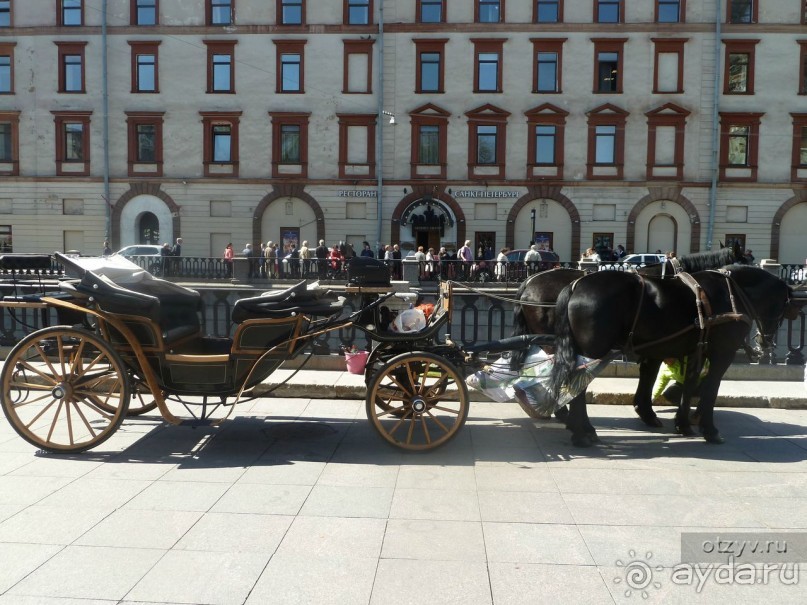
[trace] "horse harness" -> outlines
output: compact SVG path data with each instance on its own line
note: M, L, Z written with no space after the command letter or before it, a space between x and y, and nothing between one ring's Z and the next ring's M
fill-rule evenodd
M675 338L691 330L696 329L700 331L697 347L697 362L700 369L703 352L708 341L708 333L713 326L731 322L742 321L750 326L756 321L760 330L759 320L754 316L750 317L745 313L740 312L737 307L735 292L741 297L746 308L753 314L753 307L741 289L732 287L733 282L728 271L719 270L714 272L724 276L732 311L715 315L707 293L697 280L689 273L681 271L675 275L694 293L698 316L694 323L660 339L635 346L633 342L635 328L638 322L645 293L644 277L638 275L641 285L639 301L630 332L624 348L629 352L638 352L643 349Z

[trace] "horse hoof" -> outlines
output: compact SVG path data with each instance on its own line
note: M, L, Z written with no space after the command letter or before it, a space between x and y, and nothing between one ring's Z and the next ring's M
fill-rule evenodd
M703 436L706 442L713 444L722 444L726 442L719 433L720 432L715 431L714 433L704 433Z
M598 444L602 442L597 434L596 431L592 431L592 432L587 433L587 435L592 445L593 444Z
M690 425L676 425L676 433L677 433L685 437L692 437L697 435Z
M565 422L568 419L569 411L567 406L563 406L554 411L554 415L557 420L561 422Z
M593 435L594 439L592 438L592 434L588 433L580 435L572 435L572 442L573 446L582 448L586 448L591 447L594 443L599 441L595 434Z

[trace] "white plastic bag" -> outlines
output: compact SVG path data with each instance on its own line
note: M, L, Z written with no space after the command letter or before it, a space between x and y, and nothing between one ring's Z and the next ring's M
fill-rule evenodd
M420 309L414 308L401 311L392 322L393 331L404 333L419 331L426 327L426 318L424 313Z

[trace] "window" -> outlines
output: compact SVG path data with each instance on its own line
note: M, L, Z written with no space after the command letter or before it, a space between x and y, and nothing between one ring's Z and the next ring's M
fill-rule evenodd
M132 13L131 16L131 23L135 25L143 26L158 25L158 0L131 0Z
M239 168L239 125L241 112L200 112L203 121L204 135L203 161L204 165L204 176L238 176Z
M375 178L375 144L376 114L337 114L339 121L339 178Z
M0 252L9 253L13 252L12 225L0 225Z
M59 21L59 25L64 26L79 26L83 25L83 0L60 0Z
M0 0L0 27L10 27L12 23L11 14L11 0Z
M445 12L443 0L417 0L417 10L418 22L423 23L441 23L445 22Z
M656 0L656 21L659 23L676 23L685 21L685 6L686 0Z
M305 24L305 9L304 0L278 0L277 5L277 12L279 16L279 22L283 25L300 25Z
M754 51L759 40L738 40L724 40L726 57L725 61L724 94L754 94Z
M688 39L679 39L665 38L661 39L653 38L654 48L654 68L653 93L683 93L684 46Z
M756 0L728 0L727 5L728 14L727 17L729 23L745 23L748 24L758 22L758 8Z
M90 171L90 117L92 112L83 111L67 112L53 111L56 128L56 176L72 175L77 176L88 176Z
M624 157L625 125L628 113L610 104L607 104L589 112L588 129L589 128L587 174L588 179L623 179Z
M162 176L163 153L162 142L163 112L126 112L128 133L128 164L129 176Z
M720 150L720 179L728 181L757 181L759 124L763 113L730 113L720 112L721 133Z
M533 88L533 92L548 93L561 93L562 53L562 48L566 38L562 39L531 39L535 60Z
M416 93L444 93L444 47L448 39L430 40L421 40L415 39L417 62Z
M476 0L476 22L483 23L496 23L503 22L504 0Z
M435 165L439 164L440 149L439 140L439 126L435 125L423 125L419 127L418 163L424 164Z
M623 53L624 42L628 39L609 39L592 39L595 46L595 60L594 93L622 93Z
M55 42L58 48L59 74L59 92L64 93L85 93L84 65L84 58L86 42Z
M686 118L690 115L689 111L672 103L668 103L658 108L646 113L648 120L647 171L646 180L667 179L682 180L684 175L685 137Z
M207 47L208 64L207 93L235 93L235 86L234 49L236 41L214 41L204 40Z
M19 151L18 147L19 123L19 111L5 111L0 113L0 175L9 176L17 176L19 173Z
M272 146L272 174L273 178L288 177L307 177L307 150L308 146L307 141L308 123L310 114L305 113L281 112L269 113L271 118L273 135Z
M544 104L524 113L527 118L529 132L528 136L527 169L527 179L563 179L564 149L564 137L565 121L569 113L551 104Z
M345 23L352 25L366 25L372 23L371 17L372 11L372 0L344 0L344 13L343 18Z
M235 0L206 0L206 19L208 25L231 25L234 21L234 4Z
M803 113L791 113L793 120L793 139L792 162L792 181L807 181L807 114Z
M432 104L426 104L410 113L411 121L411 179L423 179L446 178L447 162L447 142L448 120L451 113Z
M486 104L474 110L467 112L469 128L469 152L468 156L469 168L468 178L480 180L505 177L506 126L509 113L490 104Z
M14 51L15 43L0 43L0 94L14 94Z
M559 23L563 21L563 0L536 0L534 18L535 23Z
M344 64L343 93L364 94L372 93L372 58L373 40L344 40Z
M803 95L807 93L807 40L798 40L800 55L798 81L798 92Z
M275 40L277 55L277 72L276 93L304 93L304 46L306 42L302 40Z
M474 92L502 92L502 73L501 58L503 54L503 46L504 40L498 39L471 39L475 47L475 59Z
M129 44L131 48L132 60L132 78L131 89L133 93L155 93L159 92L158 66L158 51L159 41L149 42L144 41L140 42L134 42L130 41Z
M622 5L622 0L594 0L595 16L595 22L602 23L619 23L623 22Z

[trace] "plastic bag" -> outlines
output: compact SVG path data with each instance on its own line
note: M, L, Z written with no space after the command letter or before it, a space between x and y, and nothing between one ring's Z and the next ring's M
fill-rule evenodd
M392 322L392 330L398 332L406 333L419 331L426 327L426 317L422 310L415 308L402 310Z
M484 369L473 374L466 379L466 384L470 387L481 391L496 401L503 402L516 401L528 415L534 418L550 416L557 409L567 404L587 387L594 378L610 362L611 357L600 360L594 360L580 356L577 359L577 366L568 385L564 386L558 399L553 398L548 387L554 359L538 346L532 346L529 351L522 366L516 371L510 369L510 356L507 352L498 360Z

